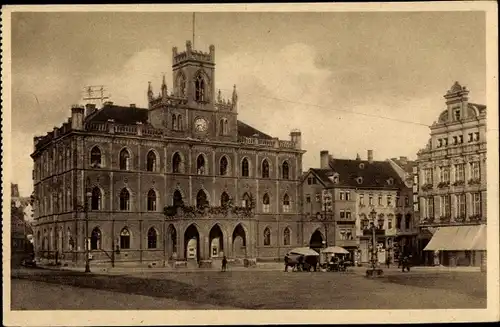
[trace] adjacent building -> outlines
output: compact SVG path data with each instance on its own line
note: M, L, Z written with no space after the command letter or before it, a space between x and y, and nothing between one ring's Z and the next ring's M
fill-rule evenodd
M425 264L458 265L480 265L482 259L485 259L486 241L486 188L487 184L486 173L486 106L470 102L467 88L456 81L444 96L446 107L440 114L437 121L430 127L430 138L426 147L418 152L418 167L420 230L419 250L424 253Z
M35 136L33 157L34 162L35 238L36 248L40 256L57 255L62 262L81 264L85 259L84 252L87 241L93 262L168 264L178 261L208 264L222 257L247 259L251 263L257 258L273 260L280 258L291 248L301 244L304 234L299 203L299 184L302 168L301 132L296 130L291 131L289 140L282 140L268 135L238 120L238 96L235 86L230 99L224 99L215 87L215 47L210 45L209 52L195 51L188 40L185 51L180 52L174 47L172 55L173 85L169 91L164 77L158 96L154 94L151 83L147 89L148 109L134 106L119 106L109 102L99 109L92 105L72 107L69 120L40 138ZM88 230L84 227L88 217Z
M379 258L379 262L385 262L388 256L397 260L402 250L411 251L411 241L403 243L406 235L412 235L413 208L411 204L411 186L407 185L394 166L395 164L388 161L373 161L373 150L368 150L367 160L362 160L358 154L357 159L336 159L326 151L322 151L320 155L320 168L311 168L302 181L303 214L305 220L310 225L309 230L314 230L310 242L311 248L317 248L322 244L328 246L336 245L348 249L357 261L363 263L369 262L372 238L371 225L375 225Z

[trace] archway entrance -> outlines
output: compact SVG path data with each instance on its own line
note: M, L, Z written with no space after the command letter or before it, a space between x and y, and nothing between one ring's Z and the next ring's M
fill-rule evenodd
M170 224L167 229L166 238L167 251L167 255L168 259L173 259L177 258L177 233L175 228L174 225Z
M210 231L209 235L210 253L210 257L215 257L213 258L222 257L224 254L224 249L223 234L221 229L219 225L215 224Z
M323 248L323 241L324 239L322 233L319 231L321 230L316 230L312 235L310 241L310 248L318 252L319 253L321 248Z
M189 260L198 260L199 258L199 247L200 249L199 235L198 231L195 225L190 225L187 229L184 235L185 258Z
M246 257L246 235L244 230L241 224L238 224L234 230L232 235L233 241L233 251L234 257L238 258L242 258Z

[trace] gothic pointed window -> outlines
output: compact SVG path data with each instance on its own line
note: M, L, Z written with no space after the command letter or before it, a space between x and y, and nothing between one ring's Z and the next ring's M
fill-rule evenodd
M269 213L270 209L270 199L268 194L266 192L263 197L263 212L265 213Z
M269 246L271 243L271 234L270 229L266 227L264 231L264 244L265 246Z
M202 209L208 206L209 204L208 202L206 193L202 190L200 190L197 195L196 200L196 205L198 209Z
M247 158L245 158L242 160L241 167L241 175L244 177L249 177L249 163Z
M183 169L182 168L182 159L179 153L177 152L173 155L172 162L172 169L173 173L182 173Z
M120 153L119 158L119 166L120 170L129 170L130 168L130 160L131 160L129 151L127 149L123 149Z
M221 206L224 207L228 206L229 202L230 202L230 198L228 194L225 192L224 191L221 195Z
M182 207L183 205L183 200L181 192L179 190L175 190L174 194L173 195L173 206L176 207Z
M268 159L264 159L262 163L262 178L269 178L270 175L269 170L269 164L267 160Z
M204 175L206 174L205 161L204 157L201 153L197 158L197 174L200 175Z
M147 210L150 211L156 211L157 203L157 198L156 193L153 189L149 190L147 197Z
M148 249L155 249L157 248L157 244L158 234L155 228L153 227L151 227L148 231L148 236L147 234L148 240Z
M289 166L287 161L284 161L282 165L282 178L285 179L289 179Z
M174 114L172 114L172 130L177 130L177 116Z
M185 76L181 73L177 76L176 95L180 97L185 97L186 95L186 81Z
M183 122L182 115L178 115L177 118L177 130L182 131L183 129Z
M91 203L91 210L101 210L102 201L102 197L100 189L98 187L94 187L92 190Z
M220 174L221 176L225 176L227 175L228 161L226 157L224 155L220 160Z
M120 233L120 248L123 249L130 249L130 233L129 231L125 226Z
M290 239L291 235L290 230L287 226L287 228L285 228L283 236L283 242L285 246L292 244L291 243Z
M242 198L242 207L246 208L250 208L251 206L251 198L249 194L245 192Z
M202 76L200 75L198 75L195 81L195 100L198 101L205 101L205 82Z
M285 194L283 198L283 212L290 212L290 198L288 194Z
M147 171L152 172L156 171L156 160L157 160L155 152L151 150L151 151L148 152L147 157Z
M120 210L125 211L129 211L130 209L130 195L129 191L125 188L121 190L120 195Z
M102 155L101 151L98 146L94 146L91 151L91 155L90 162L92 167L95 168L100 168L102 165Z

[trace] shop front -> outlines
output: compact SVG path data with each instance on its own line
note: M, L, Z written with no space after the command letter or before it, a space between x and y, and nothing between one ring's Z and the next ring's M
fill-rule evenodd
M453 267L456 266L480 266L485 263L486 251L486 225L473 225L471 226L453 226L439 227L434 234L428 244L424 247L424 252L431 253L433 264Z

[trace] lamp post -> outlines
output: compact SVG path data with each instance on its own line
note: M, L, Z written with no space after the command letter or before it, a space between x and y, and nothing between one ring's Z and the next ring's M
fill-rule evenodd
M372 221L371 223L372 241L371 262L371 269L367 270L366 274L368 275L366 276L379 276L383 274L383 270L381 268L377 268L377 256L376 235L376 211L373 209L370 213L370 217Z
M86 189L84 210L85 214L85 271L86 273L90 273L89 257L89 229L88 225L89 221L88 212L90 211L91 207L91 202L92 192L91 192L89 187L87 185Z

